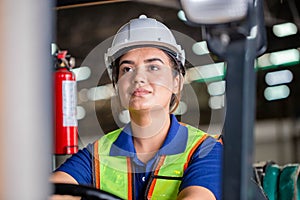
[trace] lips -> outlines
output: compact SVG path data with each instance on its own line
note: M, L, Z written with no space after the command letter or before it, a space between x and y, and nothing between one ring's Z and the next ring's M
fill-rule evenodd
M134 90L132 94L132 96L136 96L139 97L152 93L150 91L142 88L138 88Z

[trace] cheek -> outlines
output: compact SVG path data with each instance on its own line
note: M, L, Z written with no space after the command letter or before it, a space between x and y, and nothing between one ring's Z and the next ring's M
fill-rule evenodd
M131 82L129 78L125 76L122 76L118 78L117 87L118 85L119 93L121 92L119 91L124 91L128 89L129 86L130 88Z
M172 93L174 86L174 82L172 78L167 76L163 77L158 77L155 79L151 80L151 84L154 86L156 86L164 90L166 90Z
M124 81L118 81L117 86L118 90L118 94L116 95L118 95L120 99L122 104L126 103L126 99L130 98L128 97L129 93L128 92L130 86L131 85Z
M160 85L155 84L151 86L154 90L154 94L156 101L170 101L172 94L172 90L168 87L165 85Z

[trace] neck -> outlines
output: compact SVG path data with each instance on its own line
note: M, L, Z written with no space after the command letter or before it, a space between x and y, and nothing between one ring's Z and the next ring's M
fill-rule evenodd
M169 113L164 110L150 110L152 111L146 110L148 111L130 111L131 125L133 136L138 140L148 140L157 138L157 136L166 135L168 131L170 124L170 120Z
M146 162L154 156L156 152L160 149L168 133L170 125L170 120L169 113L164 111L158 110L154 110L156 111L130 112L131 120L131 125L133 137L134 145L139 158L142 162Z

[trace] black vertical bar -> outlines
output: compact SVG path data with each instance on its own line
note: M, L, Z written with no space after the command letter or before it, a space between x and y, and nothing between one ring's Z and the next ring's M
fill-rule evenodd
M227 46L227 62L226 85L226 97L227 107L224 134L224 150L223 173L223 200L240 200L253 199L253 191L251 188L250 181L252 173L253 151L253 130L255 115L255 98L256 78L254 66L254 61L256 52L255 41L246 37L233 41Z
M248 14L246 18L238 24L207 26L202 29L207 39L209 49L214 53L227 62L226 81L226 116L224 128L224 146L223 169L223 200L252 200L265 199L251 179L253 171L252 167L253 161L253 145L254 135L253 130L255 117L256 83L256 75L254 65L255 58L266 50L266 38L263 11L263 0L248 0Z

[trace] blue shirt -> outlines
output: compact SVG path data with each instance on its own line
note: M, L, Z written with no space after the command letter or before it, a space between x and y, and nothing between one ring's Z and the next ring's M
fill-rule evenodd
M186 145L188 136L188 132L187 128L179 124L175 116L171 114L171 125L167 136L162 146L153 158L146 163L141 162L137 157L132 138L130 124L125 127L110 149L110 156L130 156L133 162L134 174L134 179L135 199L143 199L147 184L153 165L158 157L162 155L171 155L184 152ZM195 152L188 167L185 172L180 186L179 191L189 186L201 186L206 188L213 192L217 199L221 199L221 184L222 160L221 162L222 154L222 145L213 138L209 136L198 148ZM89 144L88 146L70 158L56 170L65 172L72 176L79 184L92 185L93 181L92 168L92 159L93 145Z

